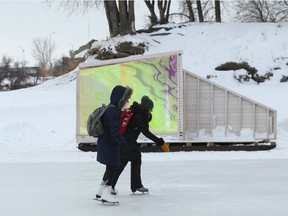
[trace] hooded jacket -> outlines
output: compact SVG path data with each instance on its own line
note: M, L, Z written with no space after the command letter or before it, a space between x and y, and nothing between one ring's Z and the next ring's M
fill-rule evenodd
M104 125L105 130L103 134L98 138L97 143L97 161L103 164L108 165L116 166L120 165L119 145L126 145L126 142L123 136L120 132L121 118L121 110L124 106L126 102L131 96L133 92L129 87L125 87L118 85L112 90L110 98L110 104L115 106L109 106L102 117L102 121Z
M160 146L164 144L164 140L161 138L159 138L149 131L149 122L151 121L152 117L152 116L142 105L137 103L138 102L133 102L133 103L130 108L132 110L133 114L125 132L124 136L127 144L122 146L121 145L120 154L122 159L131 160L141 157L141 153L140 148L138 145L137 140L141 132L145 137L155 142L157 146Z

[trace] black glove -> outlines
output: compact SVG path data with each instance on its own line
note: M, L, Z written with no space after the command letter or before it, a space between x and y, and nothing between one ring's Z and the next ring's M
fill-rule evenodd
M157 141L158 146L162 146L165 142L162 138L159 138L158 143Z

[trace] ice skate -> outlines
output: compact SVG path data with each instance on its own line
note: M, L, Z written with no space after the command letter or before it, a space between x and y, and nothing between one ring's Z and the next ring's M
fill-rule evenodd
M119 203L118 199L113 195L111 194L112 190L112 186L106 186L103 191L103 193L101 197L101 202L104 204L111 204L115 205L114 204L118 205Z
M144 187L139 187L141 188L138 188L134 190L132 190L132 193L135 194L137 192L141 192L142 194L149 193L149 189Z
M101 200L101 197L103 193L104 188L106 187L106 182L108 181L103 181L103 179L99 186L96 196L96 200Z

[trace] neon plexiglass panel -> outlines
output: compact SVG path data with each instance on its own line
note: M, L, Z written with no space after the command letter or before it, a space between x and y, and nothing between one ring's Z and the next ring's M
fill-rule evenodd
M83 136L87 135L86 127L89 114L97 107L104 103L107 104L110 102L110 94L113 88L117 85L130 86L133 90L133 94L130 100L129 106L135 101L140 103L142 95L148 95L154 102L154 108L152 113L153 117L150 123L150 129L154 134L169 135L177 135L178 129L178 100L179 70L179 66L181 59L178 54L169 54L167 55L154 57L114 64L102 66L98 66L81 69L77 77L77 91L78 95L77 102L77 113L78 117L77 130L77 135Z

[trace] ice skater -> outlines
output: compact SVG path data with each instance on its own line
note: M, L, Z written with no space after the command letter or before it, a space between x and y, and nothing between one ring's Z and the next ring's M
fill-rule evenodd
M118 85L114 87L111 93L110 100L110 104L113 104L115 106L110 106L105 112L102 118L105 130L103 135L100 136L97 141L97 161L102 164L106 165L106 169L96 195L96 199L100 200L104 203L108 203L119 204L118 200L111 192L114 181L114 177L118 171L121 164L119 149L119 146L127 146L126 141L120 132L121 120L121 109L128 103L131 96L133 92L131 88Z
M162 138L159 138L152 133L149 129L149 123L152 119L152 112L154 105L153 101L147 96L143 96L141 99L141 105L134 101L130 108L133 113L126 130L124 137L127 144L120 146L120 153L121 165L119 166L113 179L112 188L112 194L115 195L117 194L115 187L119 177L126 166L128 162L131 162L131 172L130 187L132 192L135 193L136 191L144 193L148 193L149 189L143 186L141 178L141 171L142 157L140 148L137 142L137 140L141 132L145 136L156 143L156 145L161 147L163 151L168 152L170 151L169 147Z

